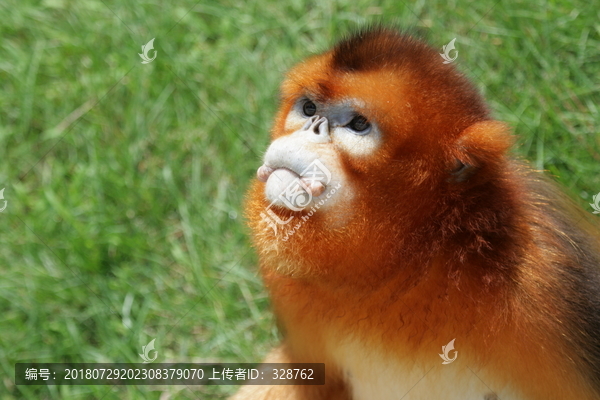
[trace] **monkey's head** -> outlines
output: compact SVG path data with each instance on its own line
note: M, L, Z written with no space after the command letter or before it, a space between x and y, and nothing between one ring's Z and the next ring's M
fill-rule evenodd
M381 265L393 265L394 260L414 254L417 242L425 238L431 243L418 243L421 248L443 246L463 221L463 214L481 193L493 198L488 186L500 180L505 153L510 141L504 125L490 119L486 105L473 86L450 64L444 64L439 52L418 39L387 28L378 27L361 31L342 41L325 53L310 58L291 69L281 87L281 104L271 134L272 139L251 189L246 213L263 266L296 277L321 276L335 274L353 279L367 271L384 274ZM489 198L490 207L503 199Z

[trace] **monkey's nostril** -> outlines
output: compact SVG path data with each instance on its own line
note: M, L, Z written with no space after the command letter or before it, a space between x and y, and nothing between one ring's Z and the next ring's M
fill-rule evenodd
M315 122L312 126L312 129L314 133L318 135L319 133L319 128L323 121L321 120L323 119L319 119L319 120Z
M324 117L320 117L311 127L312 131L317 135L324 133L327 128L327 119Z
M302 130L309 130L313 123L320 118L318 115L317 115L310 117L302 128Z
M326 117L321 117L316 115L309 118L305 123L301 129L301 131L320 136L326 139L328 136L329 130L328 121ZM321 138L316 140L322 140Z

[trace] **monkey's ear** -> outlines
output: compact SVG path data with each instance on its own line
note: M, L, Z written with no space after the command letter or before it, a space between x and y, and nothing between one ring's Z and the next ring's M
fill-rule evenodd
M508 126L498 121L490 120L475 123L470 126L461 133L453 146L452 151L453 164L450 169L450 176L449 181L458 183L467 181L483 169L493 169L502 160L504 155L513 142Z

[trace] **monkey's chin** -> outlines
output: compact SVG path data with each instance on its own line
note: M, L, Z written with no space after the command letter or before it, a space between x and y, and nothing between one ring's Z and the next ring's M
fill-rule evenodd
M295 212L299 212L319 201L319 196L324 193L325 187L321 182L309 180L300 176L294 172L286 168L279 168L270 173L265 186L265 195L268 201L270 201L272 206L277 206L285 208Z

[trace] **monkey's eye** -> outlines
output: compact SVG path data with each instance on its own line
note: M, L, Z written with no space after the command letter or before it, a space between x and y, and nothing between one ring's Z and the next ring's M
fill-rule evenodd
M304 103L303 108L303 112L305 115L306 116L312 116L316 114L316 106L312 101L308 100Z
M366 134L371 126L371 125L365 117L361 115L356 115L348 124L347 126L351 129L360 134Z

